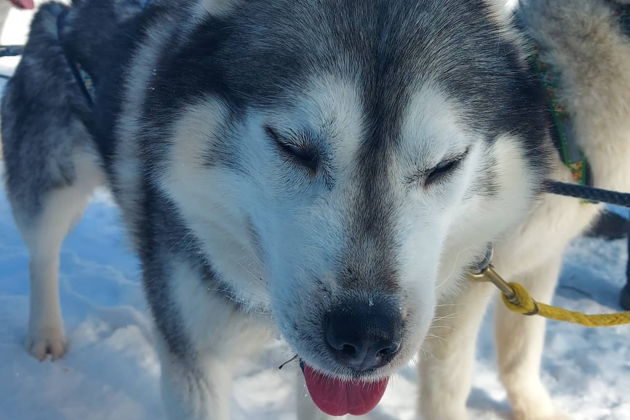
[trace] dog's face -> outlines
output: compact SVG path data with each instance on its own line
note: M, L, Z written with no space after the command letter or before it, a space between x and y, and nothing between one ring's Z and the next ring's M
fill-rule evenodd
M334 377L370 380L385 377L404 364L419 350L433 317L437 301L491 241L525 215L543 171L544 113L516 49L481 1L421 1L391 2L387 0L262 1L249 1L230 12L211 18L185 42L170 64L156 74L151 109L170 139L159 174L159 186L174 202L202 245L219 279L237 300L252 311L270 309L279 330L307 365ZM179 98L171 98L174 85Z

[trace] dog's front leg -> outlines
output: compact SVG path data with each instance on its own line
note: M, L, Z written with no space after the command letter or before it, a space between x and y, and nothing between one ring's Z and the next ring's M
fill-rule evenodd
M197 356L186 359L169 352L161 352L162 378L162 396L168 418L174 420L226 420L230 418L229 409L232 377L231 364L210 355L203 357Z
M204 273L199 266L174 256L160 258L168 264L151 277L146 277L148 296L157 326L157 348L162 368L162 395L168 418L174 420L229 420L232 385L232 369L238 362L259 352L265 345L270 336L267 320L253 316L207 285L212 283L212 278L204 278ZM168 289L169 295L163 292Z
M492 292L492 285L472 282L466 285L459 295L439 305L432 327L423 347L419 365L420 394L418 407L420 420L460 420L467 419L466 403L470 389L472 368L474 360L478 329Z
M510 312L503 305L499 305L496 312L497 356L501 381L505 386L514 411L514 418L518 420L565 420L569 418L556 410L547 390L541 381L540 374L541 357L543 350L545 330L545 320L541 317L528 317ZM536 299L545 302L550 302L561 270L562 260L560 255L551 259L540 267L510 280L523 284Z

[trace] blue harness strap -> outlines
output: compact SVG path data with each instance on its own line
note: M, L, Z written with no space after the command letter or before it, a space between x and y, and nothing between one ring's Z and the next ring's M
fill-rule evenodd
M619 16L619 20L622 27L623 32L630 38L630 5L618 5L618 8L617 8Z
M95 99L95 88L93 78L72 55L65 46L63 40L63 29L67 15L70 9L66 9L58 15L57 24L58 37L65 59L72 74L76 82L84 97L87 104L91 109L94 105ZM141 0L143 11L151 4L152 0ZM15 53L17 47L5 47L12 49L6 52L12 53L4 55L19 55ZM20 49L18 53L22 53Z
M24 48L23 46L19 45L0 45L0 57L6 57L19 56L23 54Z
M76 82L86 101L87 104L91 109L94 105L94 101L95 93L93 81L91 77L71 55L64 44L63 39L63 29L67 15L69 9L65 9L58 17L57 22L58 37L65 58L69 68Z

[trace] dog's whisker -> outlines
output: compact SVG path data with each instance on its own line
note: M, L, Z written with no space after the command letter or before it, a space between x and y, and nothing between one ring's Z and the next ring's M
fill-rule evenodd
M298 355L296 353L296 355L292 357L292 358L281 364L278 368L278 370L282 370L285 366L294 361L298 359Z

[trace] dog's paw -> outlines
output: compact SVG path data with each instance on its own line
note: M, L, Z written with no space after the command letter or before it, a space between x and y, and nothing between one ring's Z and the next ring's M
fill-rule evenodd
M459 409L449 408L443 407L447 409L436 410L436 411L421 410L421 412L416 414L415 420L467 420L478 417L469 415L468 410L464 407Z
M557 412L557 411L550 414L548 413L538 413L534 411L530 411L526 412L524 410L520 410L516 412L515 411L513 416L514 420L572 420L572 418L565 414Z
M53 327L49 327L45 328L42 328L35 331L31 331L27 340L26 347L29 353L41 362L50 354L52 361L56 360L60 358L65 354L66 348L66 343L64 337L63 331L61 328Z
M503 381L508 393L513 412L513 420L571 420L571 418L557 409L549 393L544 385L538 377L527 375L522 375L518 377L503 376Z

